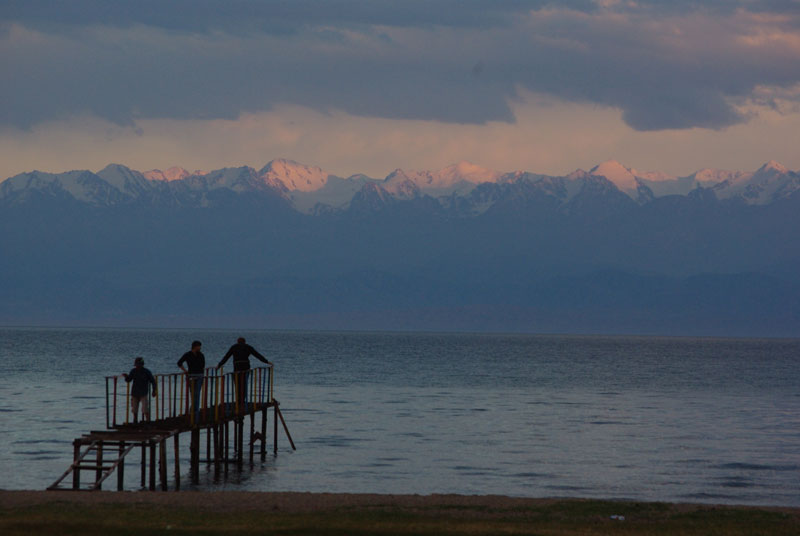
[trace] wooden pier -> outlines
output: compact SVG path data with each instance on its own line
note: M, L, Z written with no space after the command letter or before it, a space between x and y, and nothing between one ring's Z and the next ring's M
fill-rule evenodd
M293 450L295 446L280 410L280 405L273 395L274 371L272 366L255 368L247 372L224 373L208 368L202 379L191 384L184 374L155 375L158 396L152 397L150 409L152 419L135 422L130 407L129 383L117 376L106 377L106 430L92 431L73 440L73 462L62 476L50 486L48 490L101 490L103 483L116 472L116 490L123 490L125 486L125 461L141 454L139 466L140 489L167 490L169 478L169 451L173 454L173 489L179 490L181 485L180 452L180 435L189 432L190 476L195 483L199 478L200 463L213 464L215 478L227 472L232 464L238 471L243 468L246 450L249 463L253 463L257 453L264 462L267 450L269 409L273 410L272 435L274 456L278 451L279 420ZM199 389L196 411L193 407L194 388ZM63 485L71 475L71 485Z

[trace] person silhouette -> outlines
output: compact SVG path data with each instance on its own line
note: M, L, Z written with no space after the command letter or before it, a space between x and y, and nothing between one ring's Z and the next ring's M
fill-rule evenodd
M153 375L150 370L144 367L144 359L141 357L136 357L134 361L134 368L127 374L123 373L123 377L127 383L133 382L130 394L133 419L134 424L138 424L138 411L141 406L142 421L149 421L150 414L149 409L148 397L150 385L152 385L152 397L157 396L157 384Z
M249 358L251 355L269 366L273 364L246 342L245 337L239 337L236 344L232 345L217 366L218 371L230 357L233 357L236 397L240 411L244 411L247 401L248 381L251 367Z
M192 404L191 410L194 416L194 422L198 421L200 417L200 398L203 378L205 371L205 359L204 354L200 351L202 345L200 341L192 341L191 350L183 354L177 363L178 367L187 375L188 390L191 398ZM185 362L187 366L183 366Z

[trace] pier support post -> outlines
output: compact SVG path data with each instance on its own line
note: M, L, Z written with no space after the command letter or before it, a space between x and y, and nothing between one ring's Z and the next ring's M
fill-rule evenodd
M179 461L180 457L179 442L179 437L180 433L176 433L174 436L174 455L175 459L174 463L175 485L175 489L176 491L180 489L180 476Z
M249 442L250 440L249 449L249 461L252 466L254 459L254 434L255 430L254 421L254 417L255 417L254 413L250 413L250 433Z
M149 480L149 491L155 491L156 487L156 446L155 441L151 439L149 442L150 457Z
M146 486L146 474L147 462L146 455L147 451L145 442L141 442L141 487L143 490Z
M124 468L125 464L123 454L125 450L125 442L121 440L119 447L119 456L120 460L117 469L117 491L123 491L124 487Z
M73 442L73 465L74 463L73 472L73 482L72 486L74 490L80 489L80 471L77 467L77 463L80 456L80 449L81 445L79 439L75 439Z
M262 409L261 434L261 443L260 447L261 461L265 461L266 457L266 444L267 422L267 408L266 406Z
M238 428L237 441L237 469L241 470L243 465L243 447L244 417L239 417L236 422L236 427Z
M168 475L167 466L166 443L166 437L159 442L159 467L161 490L166 492L168 488L167 483L167 473Z
M224 458L224 464L225 474L227 475L228 471L229 453L229 421L225 421L223 425L223 432L224 446L223 450Z
M191 473L193 482L197 483L199 479L199 429L195 426L191 431L191 444L190 448L191 456Z
M214 475L215 479L219 477L220 467L220 425L216 423L213 427L213 437L214 459Z
M273 422L274 442L274 455L277 456L278 450L278 404L277 400L273 400L274 408Z

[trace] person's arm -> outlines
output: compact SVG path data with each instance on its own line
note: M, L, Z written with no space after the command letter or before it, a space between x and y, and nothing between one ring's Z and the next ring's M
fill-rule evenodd
M157 396L157 394L158 388L157 383L152 373L148 371L148 379L152 385L153 387L153 397Z
M268 360L251 346L250 347L250 351L252 355L261 361L267 364L271 364Z
M230 358L233 353L233 346L232 346L225 355L219 363L216 368L219 369L223 366L226 361Z
M179 360L178 359L177 365L184 373L188 373L187 368L183 366L183 363L187 361L185 353Z
M126 382L131 382L133 378L132 376L135 369L133 369L128 373L123 373L123 375L125 379Z

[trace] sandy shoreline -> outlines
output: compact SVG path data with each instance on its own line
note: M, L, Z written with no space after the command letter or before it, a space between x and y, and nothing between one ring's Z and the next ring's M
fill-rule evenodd
M178 508L206 508L211 504L217 512L270 511L289 513L320 512L352 508L397 507L405 509L440 507L479 507L505 511L523 508L540 507L563 501L579 502L587 499L541 498L523 498L493 495L440 495L350 494L342 493L213 491L151 492L121 492L111 491L89 492L54 491L12 491L0 490L0 509L13 509L55 503L66 503L82 505L101 504L139 504ZM675 511L688 511L707 508L724 509L728 508L765 510L800 515L800 508L786 507L769 507L738 505L718 505L687 503L683 504L669 503ZM621 505L634 501L620 501Z
M507 509L530 505L541 505L551 503L553 499L533 499L498 496L421 495L365 494L293 492L197 491L169 492L123 492L111 491L89 492L55 491L0 491L0 508L17 508L56 502L65 502L79 504L154 504L165 506L189 508L213 504L216 511L272 510L284 512L321 512L343 508L357 507L398 506L408 508L431 506L490 506Z

